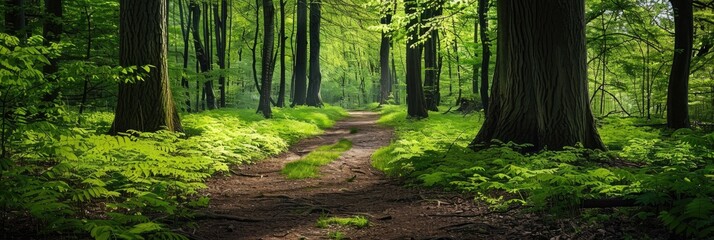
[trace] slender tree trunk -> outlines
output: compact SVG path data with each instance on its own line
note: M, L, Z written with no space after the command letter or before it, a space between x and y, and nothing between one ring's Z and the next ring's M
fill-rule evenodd
M489 0L479 0L478 13L479 11L479 25L481 41L482 52L481 71L480 70L481 78L480 95L482 104L484 108L485 116L488 116L489 98L488 89L489 91L489 69L491 53L490 48L491 43L490 38L488 34L488 20Z
M286 65L285 61L286 57L285 52L286 48L285 46L286 42L285 25L285 14L286 0L280 0L279 5L280 3L280 25L279 34L280 56L280 83L278 96L277 107L285 107L286 83Z
M5 0L5 32L11 35L18 37L23 43L27 36L26 29L26 25L25 0Z
M147 132L165 129L172 131L181 131L182 128L178 113L174 104L169 83L167 62L168 54L168 46L166 41L168 32L168 23L166 22L167 8L167 0L120 0L120 66L139 66L152 65L152 69L145 75L144 80L131 83L120 83L114 122L109 132L115 134L119 132L125 132L132 129Z
M606 149L596 130L588 99L588 93L585 33L585 0L549 1L534 1L500 0L498 4L498 19L499 25L497 65L488 116L472 145L477 149L479 144L488 144L495 139L505 142L526 143L534 145L529 150L533 151L545 148L555 150L581 143L584 147L594 149Z
M87 42L85 50L85 61L90 61L91 57L91 51L93 47L93 36L92 29L93 31L92 22L92 15L89 11L89 7L85 7L84 15L86 21L87 27L87 36L86 40ZM90 75L86 75L84 80L82 92L82 98L79 105L78 115L81 116L84 112L89 92L89 84L91 77ZM81 125L81 117L79 117L77 123Z
M418 4L418 0L405 0L405 12L409 19L407 26L406 65L407 104L408 113L408 117L417 119L429 117L424 96L424 92L422 87L421 70L421 58L423 46L418 41L421 24L418 15L416 15Z
M260 0L255 1L256 6L255 13L255 26L256 24L253 41L253 45L251 49L252 53L252 68L254 83L257 91L260 93L262 92L258 78L257 63L257 49L259 37L260 27L260 8L261 4Z
M478 88L479 74L479 65L475 60L472 66L472 94L477 94L479 90ZM474 26L473 39L474 46L477 46L479 42L478 43L479 26L478 28L479 22L477 18L474 22ZM474 53L474 58L478 57L477 53Z
M197 62L201 73L205 73L209 72L211 67L211 63L209 57L210 52L207 47L201 39L200 29L201 19L201 7L197 4L195 0L191 0L189 6L191 11L192 19L191 31L193 36L195 55L196 53ZM203 88L198 87L202 90L202 94L197 95L197 105L196 110L199 109L198 105L200 101L198 101L198 96L202 95L205 100L207 94L212 95L212 83L205 78L203 81ZM208 108L211 109L215 108L215 105L211 105L210 101L208 101ZM208 31L204 23L204 33ZM207 33L203 35L206 37Z
M192 111L191 106L190 94L189 89L189 81L185 73L188 69L189 60L190 34L190 29L189 29L192 24L192 19L191 12L187 10L187 14L184 14L185 10L184 4L184 0L179 0L179 7L180 21L183 40L183 68L184 74L182 74L181 85L185 91L185 98L186 98L184 102L185 106L185 111L190 112ZM188 15L185 18L184 15Z
M424 87L425 102L427 110L434 111L438 111L438 101L439 97L438 84L438 52L439 32L434 24L427 24L427 27L422 27L421 30L425 32L419 35L428 35L428 37L424 44L424 64L425 68ZM423 21L430 23L437 20L440 16L442 11L442 4L441 0L433 0L428 2L423 15Z
M273 69L273 63L274 33L274 20L275 10L273 0L263 0L263 10L264 32L263 37L262 60L262 73L261 84L260 99L258 111L262 113L265 118L272 118L271 104L270 100L271 96Z
M222 72L219 78L219 107L226 107L226 79L224 71L226 69L227 37L228 3L227 5L227 0L221 0L220 12L217 2L213 6L214 12L214 16L216 43L216 48L218 60L218 65Z
M45 6L46 18L43 25L43 35L45 39L45 44L48 45L52 43L57 43L60 41L60 37L63 31L63 26L62 22L63 14L63 4L62 0L45 0ZM45 75L52 75L58 71L58 59L50 59L50 64L43 67Z
M674 10L675 28L675 48L673 61L669 80L667 100L667 117L668 127L673 129L686 128L690 127L688 104L688 93L689 85L690 65L692 54L693 32L693 0L669 0Z
M207 61L207 72L212 70L213 57L212 32L212 25L210 20L211 16L208 3L203 3L204 9L204 36L205 46L204 50ZM204 102L209 110L216 109L216 104L215 95L213 91L213 78L209 78L204 81L203 91L203 95L205 98Z
M293 102L293 106L306 104L307 90L307 78L306 74L307 66L307 0L297 0L297 10L296 49L296 53L295 57L296 61L295 72L295 84L294 90L295 90Z
M379 101L380 105L385 104L391 95L392 75L390 72L389 59L391 40L391 32L383 30L381 34L380 55L380 96ZM392 11L390 8L391 4L391 0L382 0L382 17L380 20L380 24L387 26L391 24L392 16Z
M318 107L322 107L323 105L320 94L321 82L320 49L320 32L321 10L321 0L311 0L310 5L310 22L309 26L310 48L310 66L309 83L307 91L306 104L309 106Z

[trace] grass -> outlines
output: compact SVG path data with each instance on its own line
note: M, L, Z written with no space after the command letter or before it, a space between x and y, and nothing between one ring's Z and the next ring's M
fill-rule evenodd
M347 237L345 233L338 231L334 231L336 232L332 232L328 233L328 238L332 239L337 240L347 239Z
M319 167L326 165L339 158L341 154L352 148L352 142L343 138L339 142L331 145L321 146L301 159L287 164L282 171L282 174L286 176L289 179L302 179L319 177Z
M331 225L348 226L359 228L363 228L369 226L369 220L363 216L343 217L325 217L323 216L318 219L316 226L320 228L326 228Z

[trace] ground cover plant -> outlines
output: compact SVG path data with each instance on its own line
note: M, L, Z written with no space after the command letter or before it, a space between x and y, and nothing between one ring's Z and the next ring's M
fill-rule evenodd
M93 128L72 127L66 130L47 123L28 124L13 135L14 157L3 161L1 172L3 179L0 194L0 203L4 209L2 218L5 226L25 218L33 219L30 225L20 225L14 232L18 234L35 232L89 235L97 239L139 239L186 239L168 227L188 227L176 224L176 220L193 218L195 208L206 207L211 199L200 194L208 178L217 174L228 174L229 164L246 164L280 153L297 140L319 134L337 120L345 116L344 110L336 107L326 107L320 110L303 108L276 110L274 119L266 120L250 110L223 110L185 115L183 119L186 134L161 131L154 133L131 132L117 136L105 135L113 116L109 113L91 113L83 116L84 122Z
M352 142L342 138L338 143L319 147L300 159L289 163L282 169L281 173L289 179L299 179L319 177L319 173L320 167L326 165L339 158L344 152L349 150L352 146Z
M601 120L600 133L608 146L618 150L606 152L575 147L570 147L560 151L545 150L532 153L521 151L529 146L510 143L496 143L491 147L474 152L467 147L471 140L460 138L461 132L468 131L475 132L474 124L462 124L464 118L470 118L472 123L481 116L477 113L465 117L457 114L441 114L416 123L399 116L406 113L401 107L384 106L380 123L396 127L397 137L391 145L378 150L372 157L374 166L392 175L408 178L414 184L448 189L474 194L476 199L490 204L496 212L516 206L526 206L531 210L570 213L582 208L615 207L637 207L633 216L644 219L656 218L675 234L688 237L705 237L713 234L714 190L711 184L714 168L714 133L691 130L670 131L656 128L634 126L641 120L610 118ZM420 141L426 138L430 141Z

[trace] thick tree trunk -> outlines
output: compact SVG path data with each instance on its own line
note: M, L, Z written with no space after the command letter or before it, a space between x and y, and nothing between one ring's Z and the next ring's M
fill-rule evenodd
M262 60L262 71L260 99L258 111L262 113L265 118L272 118L271 104L270 97L271 99L271 94L273 70L273 59L274 37L274 14L275 10L273 0L263 0L263 10L264 32L263 37Z
M667 103L667 117L668 127L673 129L686 128L690 128L688 105L688 86L690 71L690 65L692 54L693 32L693 0L670 0L674 10L675 28L675 48L668 88Z
M320 94L321 81L320 58L320 32L321 10L321 0L311 0L310 5L310 22L309 26L310 46L310 66L309 83L307 93L306 104L309 106L318 107L322 107L323 105Z
M428 38L424 44L424 64L425 68L424 73L425 73L424 82L424 91L426 108L431 111L438 111L438 101L439 97L438 84L438 51L439 33L436 25L428 24L428 27L420 29L423 31L428 31ZM440 0L433 0L435 1L428 2L423 15L423 21L427 22L436 21L436 19L440 17L442 10L442 4ZM426 35L426 32L424 32L419 35Z
M421 58L423 46L418 41L420 29L419 16L415 16L418 5L416 0L405 0L405 12L409 19L407 26L406 60L406 74L407 96L407 107L408 117L418 119L428 117L428 112L426 106L422 85L421 74Z
M391 94L391 89L392 81L389 62L390 47L391 41L391 33L386 31L382 31L381 35L380 54L380 95L379 104L386 104ZM390 0L382 0L382 18L380 19L380 23L385 26L391 24L392 15L391 14L392 10L389 9L391 5Z
M151 70L146 75L143 80L132 83L120 83L114 122L109 132L115 134L119 132L125 132L132 129L145 132L149 132L164 129L181 132L182 128L178 113L174 104L169 83L167 62L168 54L167 42L168 26L166 21L167 11L167 0L120 0L120 63L123 67L152 65Z
M596 129L588 101L584 11L585 7L584 0L535 1L499 0L498 5L498 20L499 24L497 68L494 79L488 116L472 145L477 148L477 144L487 144L494 139L522 144L533 144L531 151L546 148L553 150L581 143L584 147L594 149L605 149Z
M286 0L280 0L279 5L280 3L280 27L279 31L280 59L281 64L280 65L280 81L277 105L277 107L281 107L281 108L285 106L286 84L286 69L285 56L286 58L285 52L286 48L285 46L286 42L285 29L285 14Z
M479 14L479 25L481 41L482 53L481 72L480 70L481 77L480 96L485 115L488 116L489 96L488 92L489 86L489 68L491 53L490 48L491 44L489 35L488 34L488 22L489 0L479 0L478 10Z
M306 73L307 67L307 0L298 0L297 4L296 51L296 63L294 71L295 73L295 84L294 91L293 106L306 104L307 84L307 77Z

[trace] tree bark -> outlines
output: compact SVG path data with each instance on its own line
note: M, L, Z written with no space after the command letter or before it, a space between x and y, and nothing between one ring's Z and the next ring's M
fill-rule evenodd
M493 99L489 106L489 113L480 131L472 143L472 147L479 148L479 144L489 144L491 140L497 139L504 142L534 145L529 150L535 151L544 148L555 150L581 143L584 147L592 149L605 149L596 129L588 100L587 70L585 36L585 0L533 1L501 0L498 4L498 57L492 92Z
M391 39L391 35L390 31L385 31L383 30L381 34L380 53L380 95L379 104L386 104L391 94L392 76L390 72L389 58L390 50ZM390 0L383 0L381 8L382 8L382 17L380 20L380 24L388 26L391 22L392 18L390 6L391 6Z
M405 0L405 12L409 20L407 26L406 61L406 74L407 96L407 107L408 117L418 119L428 117L428 112L426 106L422 85L421 72L421 58L423 46L418 43L420 30L419 16L416 15L416 11L418 6L417 0Z
M318 107L322 107L323 105L320 94L321 80L320 57L320 32L321 10L321 0L311 0L310 5L310 23L309 27L310 45L310 66L309 83L307 93L306 104L309 106Z
M167 11L167 0L120 0L120 63L122 67L151 65L152 67L143 80L131 83L120 83L114 122L109 132L115 134L119 132L125 132L132 129L137 131L150 132L165 129L172 131L182 131L181 123L173 101L169 82L167 61L168 55L167 39L168 25L166 21Z
M190 27L192 24L192 20L191 11L185 11L184 3L184 0L179 0L179 8L180 20L183 42L183 70L185 73L188 69L189 60L190 32ZM184 100L185 111L190 112L192 111L191 106L190 94L189 89L189 79L182 73L181 84L185 91L185 102ZM184 15L187 15L185 18ZM183 13L187 12L187 14Z
M193 36L195 53L196 53L197 63L199 65L201 73L205 73L210 71L211 67L211 63L209 57L209 51L201 40L200 28L201 18L201 9L195 0L191 0L189 6L191 13L193 19L192 20L191 31ZM213 97L212 86L212 82L204 78L203 85L203 91L204 97L208 96L207 101L209 110L215 108L215 102L212 103L211 98ZM208 31L204 25L204 32ZM198 112L198 101L196 109ZM204 34L205 37L208 34Z
M214 3L213 8L214 12L214 16L216 43L216 48L218 60L218 65L221 70L226 70L227 36L227 30L228 8L227 0L221 0L220 12L219 9L218 4ZM219 85L219 107L226 107L226 79L225 74L226 73L222 72L218 79Z
M491 53L490 48L491 44L489 35L488 34L488 22L489 0L479 0L478 13L479 11L479 25L481 41L482 53L481 72L480 70L481 78L480 95L482 104L484 108L484 114L488 117L489 96L488 92L489 86L489 69Z
M274 37L274 15L275 10L273 0L263 0L263 15L264 27L263 42L262 55L261 84L260 99L258 111L262 113L265 118L272 118L271 104L270 97L271 99L271 94L273 70L273 59Z
M295 71L295 84L294 91L293 106L306 104L307 82L307 77L306 73L307 67L307 0L298 0L297 4L296 51L296 63L294 73Z
M280 81L277 105L277 107L281 107L281 108L285 106L286 84L286 65L285 61L286 57L285 52L286 48L285 46L286 42L285 27L285 14L286 0L280 0L279 5L280 3L280 25L279 30L280 60L281 64L280 65Z
M667 103L667 117L668 127L673 129L686 128L690 127L688 104L688 87L690 71L690 65L692 54L693 32L693 0L670 0L674 11L675 33L675 47L668 88Z
M428 31L428 37L424 44L424 67L425 65L424 88L425 102L427 110L434 111L438 111L438 101L439 97L438 84L438 52L439 32L437 26L434 24L429 24L420 30L425 31L420 35L426 35ZM427 3L427 5L423 15L423 21L430 23L440 17L442 10L442 4L441 0L434 0Z

